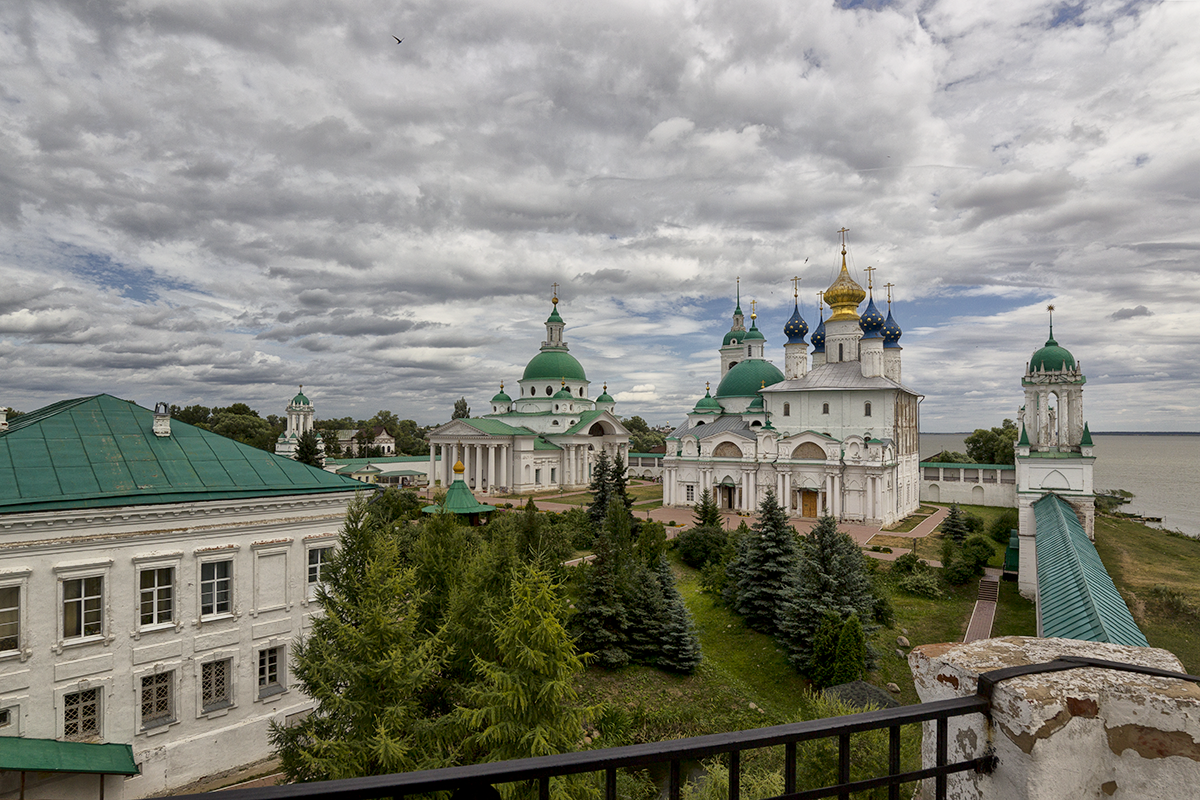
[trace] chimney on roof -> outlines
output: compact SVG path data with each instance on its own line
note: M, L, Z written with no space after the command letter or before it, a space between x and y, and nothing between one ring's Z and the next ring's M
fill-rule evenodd
M0 431L8 430L7 414L10 409L6 407L0 407Z
M155 405L153 425L152 429L155 436L164 438L171 436L171 420L168 403L160 402Z

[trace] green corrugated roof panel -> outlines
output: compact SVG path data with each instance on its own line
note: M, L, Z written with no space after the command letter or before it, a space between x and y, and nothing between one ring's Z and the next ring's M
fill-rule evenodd
M529 429L510 425L497 419L474 418L460 420L483 433L490 435L505 435L528 436L534 433Z
M1038 607L1042 636L1112 643L1133 646L1148 646L1147 640L1136 624L1071 506L1056 495L1048 494L1033 504L1036 523L1035 545L1038 570Z
M561 447L540 437L534 440L533 447L534 450L562 450Z
M566 434L575 434L585 431L603 412L603 410L590 410L582 413L577 423L564 432Z
M170 437L157 437L152 432L153 412L107 394L56 403L17 418L0 436L0 513L229 499L362 489L360 483L234 441L210 432L172 420Z
M88 743L12 737L0 737L0 770L14 771L133 775L139 774L139 770L133 758L131 745L114 743Z

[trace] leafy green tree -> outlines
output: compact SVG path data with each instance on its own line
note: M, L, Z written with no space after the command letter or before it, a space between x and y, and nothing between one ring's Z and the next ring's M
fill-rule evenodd
M477 656L474 665L480 678L464 690L464 701L455 711L456 720L469 732L463 742L469 761L493 761L544 756L571 751L580 736L585 712L579 705L574 681L584 666L569 635L561 623L566 610L562 594L549 574L527 563L517 568L510 584L509 602L503 612L491 621L496 654L490 657Z
M852 614L842 625L837 642L835 664L830 685L839 685L860 679L867 669L867 650L864 630L857 614Z
M239 402L233 404L229 407L213 408L212 412L213 416L225 414L258 417L260 416L258 412L244 403Z
M428 429L420 427L413 419L399 420L394 432L390 431L396 440L396 452L400 455L416 456L429 454L429 444L427 436Z
M957 543L963 542L968 534L968 529L963 513L957 504L951 504L947 516L942 522L941 527L942 532L946 538L952 540Z
M278 435L266 420L259 417L256 412L246 414L236 413L233 409L243 408L249 410L245 404L238 403L228 409L215 409L208 426L212 432L268 452L273 452Z
M794 590L787 600L780 626L780 639L789 651L789 656L795 666L806 673L813 668L813 644L816 632L827 612L833 612L844 621L853 613L861 620L870 620L875 603L874 589L864 563L865 557L853 539L838 529L836 519L827 515L821 518L809 534L803 538Z
M957 451L944 450L926 459L922 459L925 461L939 463L973 463L971 458L967 455Z
M636 415L622 420L622 424L631 434L636 433L648 433L652 430L642 417Z
M777 633L783 608L793 589L798 553L795 531L788 524L786 515L779 505L773 490L769 489L760 505L758 519L753 528L754 533L746 540L748 544L737 582L734 609L743 616L750 627L770 634Z
M383 491L375 493L368 505L368 512L383 524L391 524L418 519L420 515L420 510L426 503L412 489L396 487L389 487Z
M1001 511L991 522L987 527L987 535L995 541L1002 544L1007 545L1010 538L1010 531L1019 527L1019 517L1016 509L1010 508Z
M170 413L172 418L181 422L192 425L199 426L207 425L210 420L212 410L208 407L200 405L191 405L181 408L175 405L170 405ZM11 411L8 417L12 418L13 415Z
M293 677L316 706L301 722L288 726L272 722L269 737L285 772L292 781L328 780L451 766L453 757L431 713L429 698L436 695L447 653L439 631L430 636L419 631L415 606L421 598L414 571L403 567L396 541L369 517L362 497L350 504L335 553L322 575L324 582L316 597L324 613L313 618L311 634L293 648Z
M723 521L720 510L709 488L705 487L702 491L698 501L694 507L694 526L700 527L723 528Z
M728 535L722 528L702 526L688 529L679 534L676 540L676 546L684 563L696 569L704 569L709 563L719 560L722 556Z
M321 440L314 430L307 430L298 438L294 458L301 463L317 467L322 467L324 461L319 444Z
M342 456L342 449L337 430L331 429L318 430L324 445L324 450L327 457L338 458Z
M1005 419L1000 427L994 427L990 429L977 429L963 441L967 448L967 454L974 462L988 464L1015 464L1014 446L1021 432L1012 419Z
M462 419L470 417L470 409L466 401L465 396L460 398L455 404L451 419Z
M568 530L562 525L551 524L538 510L531 496L527 502L519 521L517 531L517 551L520 557L528 561L540 563L549 567L560 563L571 556L574 550Z
M664 617L662 621L656 663L663 669L684 674L692 674L702 660L701 648L693 617L677 587L668 562L665 557L660 557L657 573L657 580L662 590L664 603Z

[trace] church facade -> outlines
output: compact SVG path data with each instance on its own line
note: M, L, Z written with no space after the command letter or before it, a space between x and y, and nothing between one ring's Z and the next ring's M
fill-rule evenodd
M687 422L669 436L664 461L664 506L690 506L707 488L722 509L753 512L771 488L790 515L808 517L832 515L844 520L886 525L904 518L919 506L918 394L901 383L901 331L889 307L886 318L848 272L843 245L841 272L822 297L831 310L811 334L811 349L805 338L809 330L796 302L793 314L784 326L784 371L765 359L766 338L757 326L757 314L751 313L751 328L746 329L739 295L731 327L719 348L721 375L715 395L710 388L687 416ZM865 299L869 302L861 317L857 308Z
M564 336L565 323L558 310L558 295L553 296L552 312L545 323L546 337L536 355L526 364L515 399L504 391L504 384L490 402L491 412L480 417L454 420L430 432L430 482L449 487L456 477L450 470L461 460L464 471L462 479L474 492L489 494L584 488L590 483L592 464L602 451L628 462L629 432L613 412L615 402L605 388L594 400L589 397L590 382L581 363L571 354Z

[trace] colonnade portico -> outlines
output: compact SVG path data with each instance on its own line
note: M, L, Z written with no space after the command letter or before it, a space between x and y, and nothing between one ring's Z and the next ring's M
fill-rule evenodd
M487 489L496 490L509 487L512 458L512 444L505 444L462 441L451 444L430 444L430 473L433 479L441 482L441 486L447 486L454 480L453 465L459 461L463 461L465 479L477 490ZM441 450L440 461L437 456L439 446Z
M525 491L539 486L584 487L591 481L591 463L601 449L614 458L620 456L624 462L628 457L629 445L623 442L607 442L592 436L593 441L581 441L577 443L559 443L559 451L515 447L514 442L476 441L460 438L453 442L431 442L429 471L432 479L447 487L454 479L453 465L460 460L464 466L464 479L474 491ZM518 474L523 460L527 472L530 464L536 468L532 476ZM536 478L537 470L541 471L540 479Z

